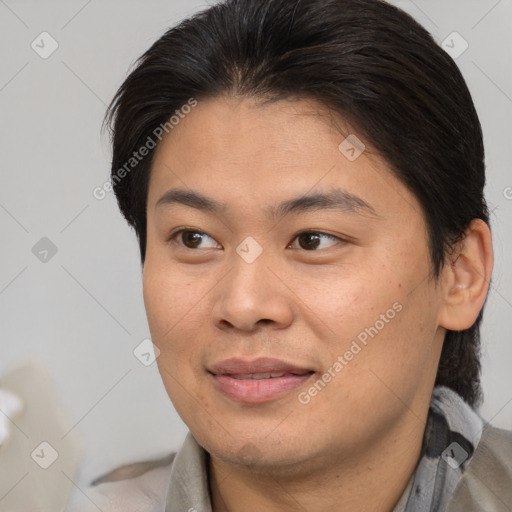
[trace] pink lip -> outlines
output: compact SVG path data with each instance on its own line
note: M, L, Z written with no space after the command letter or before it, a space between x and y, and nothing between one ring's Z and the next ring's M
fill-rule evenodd
M241 402L256 404L272 400L277 398L300 386L312 376L313 370L297 366L277 359L261 358L251 361L246 361L236 358L232 358L211 366L210 372L219 390L232 399ZM274 377L263 379L237 379L233 375L245 375L258 373L287 373L281 377Z
M255 404L266 402L275 399L300 386L312 376L311 372L303 375L287 375L280 377L261 379L240 380L228 375L212 375L221 391L229 397L240 402Z
M209 369L210 372L216 374L240 374L263 373L298 373L303 374L312 371L310 368L297 366L278 359L268 358L260 358L250 361L246 361L239 358L231 358L212 365Z

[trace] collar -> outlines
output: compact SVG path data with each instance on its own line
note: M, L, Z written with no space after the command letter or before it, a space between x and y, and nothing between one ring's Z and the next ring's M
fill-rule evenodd
M480 416L455 392L445 386L438 386L433 391L424 436L422 453L416 469L393 512L436 512L444 509L464 471L471 459L480 439L483 428L483 422ZM189 431L183 444L177 453L172 467L167 495L165 512L212 512L209 485L209 455L197 442Z
M166 505L165 512L212 512L208 478L209 474L208 463L209 454L199 445L191 433L189 431L183 444L177 453L172 466L170 478L170 482L166 498Z

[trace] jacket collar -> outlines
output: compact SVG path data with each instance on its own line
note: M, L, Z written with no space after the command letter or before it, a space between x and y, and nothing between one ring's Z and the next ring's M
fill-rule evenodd
M191 433L189 431L183 444L177 453L172 466L170 482L167 494L165 512L212 512L208 478L209 474L209 466L208 462L209 454L199 445Z
M433 392L423 443L423 452L416 470L393 512L416 512L444 510L465 468L469 463L479 441L483 427L482 419L457 393L443 386L437 386ZM209 454L198 444L193 435L189 432L173 463L167 495L165 512L212 512L209 485ZM458 458L460 454L465 454L460 460L453 460L449 457Z

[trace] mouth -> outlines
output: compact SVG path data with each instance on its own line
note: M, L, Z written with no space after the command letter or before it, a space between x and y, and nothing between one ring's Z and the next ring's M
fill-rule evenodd
M214 382L214 388L224 395L235 401L251 404L257 404L275 400L282 397L301 386L310 380L315 371L290 364L280 360L264 358L252 361L246 361L239 359L231 359L223 361L208 370Z
M286 377L295 376L300 376L308 374L313 372L306 371L302 373L288 373L284 372L276 373L262 373L240 374L223 374L233 378L243 380L258 380L265 379Z

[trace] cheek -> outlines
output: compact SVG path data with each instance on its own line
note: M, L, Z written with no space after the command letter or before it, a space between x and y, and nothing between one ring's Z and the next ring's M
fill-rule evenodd
M342 277L333 275L322 288L309 293L308 307L312 313L308 313L318 324L318 317L326 328L323 336L317 333L325 342L325 352L329 354L324 362L335 362L339 356L346 356L348 373L355 377L349 384L361 379L368 380L372 377L370 370L398 384L397 380L413 381L422 370L428 357L436 327L434 314L435 298L426 282L421 283L420 272L404 266L388 265L381 259L378 265L369 265L352 273L346 269Z
M189 393L196 388L195 378L200 372L199 361L196 355L201 353L201 336L205 328L205 304L201 299L202 294L190 279L185 279L183 275L167 268L155 265L149 260L144 268L143 289L145 307L152 340L160 352L157 363L164 385L170 398L179 413L187 416L187 405L190 399Z
M323 276L322 280L317 282L313 279L307 282L298 280L299 286L293 288L308 308L304 308L304 315L309 309L311 318L316 315L317 319L322 321L327 329L324 337L338 339L347 339L355 336L366 328L374 324L379 318L379 314L385 314L403 295L398 278L383 267L379 269L377 265L354 266L335 268L331 274ZM389 316L394 316L394 309Z
M197 394L197 379L204 377L204 359L212 349L207 342L211 328L211 306L210 297L212 284L204 275L202 279L188 275L176 265L156 265L149 261L144 270L143 286L145 307L152 340L160 352L157 362L164 384L173 402L183 394L183 385L189 390L195 389Z
M194 309L200 301L199 291L192 280L186 277L175 268L164 264L158 264L152 261L146 261L143 277L143 289L144 303L151 332L157 337L161 337L166 333L170 334L182 321L187 320L189 315L194 315Z

